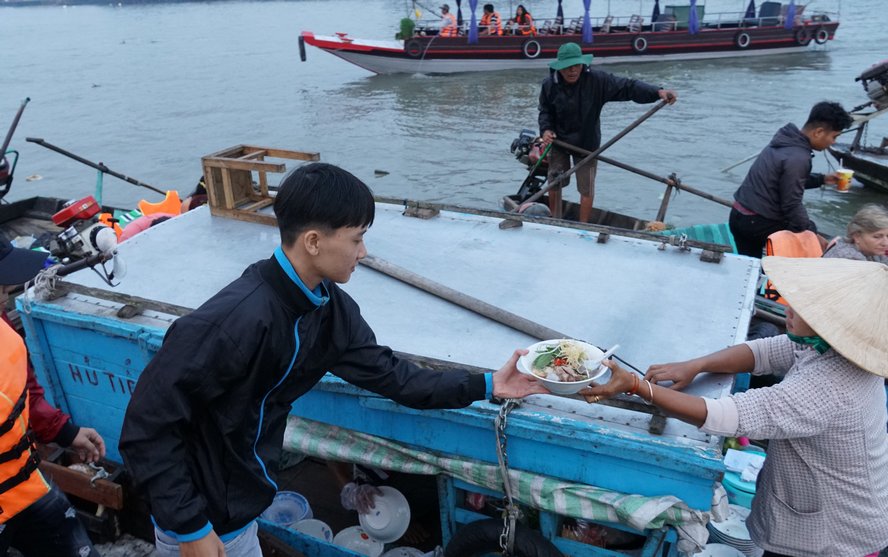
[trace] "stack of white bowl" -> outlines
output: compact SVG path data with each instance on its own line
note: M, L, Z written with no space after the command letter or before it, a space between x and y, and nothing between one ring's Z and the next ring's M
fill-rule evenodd
M730 546L741 551L748 557L760 557L764 552L751 541L746 524L746 520L751 510L738 505L730 504L728 517L723 522L710 522L708 526L710 537L709 541Z

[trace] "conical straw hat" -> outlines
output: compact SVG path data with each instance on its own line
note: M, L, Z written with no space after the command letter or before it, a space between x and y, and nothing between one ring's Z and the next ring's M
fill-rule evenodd
M867 371L888 378L888 266L880 263L836 258L805 258L765 257L762 262L764 270L783 298L830 346L847 359Z

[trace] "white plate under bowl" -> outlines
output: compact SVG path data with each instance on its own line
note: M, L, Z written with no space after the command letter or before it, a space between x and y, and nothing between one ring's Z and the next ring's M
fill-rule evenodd
M333 540L333 544L350 550L368 557L380 557L383 551L384 547L383 543L373 538L359 526L351 526L341 531L334 536Z
M538 356L537 350L543 347L556 345L564 340L578 344L584 348L588 357L586 362L593 362L597 360L603 355L603 351L587 343L571 339L554 339L536 343L527 348L528 354L519 358L517 365L518 370L535 378L554 394L574 394L591 384L609 369L603 365L599 365L597 369L590 371L590 378L581 381L567 382L557 381L539 377L532 372L533 362Z
M384 543L390 543L402 537L408 528L411 514L409 505L403 494L396 489L389 486L380 486L380 490L383 494L374 496L374 506L369 513L359 515L359 522L366 532L375 539Z

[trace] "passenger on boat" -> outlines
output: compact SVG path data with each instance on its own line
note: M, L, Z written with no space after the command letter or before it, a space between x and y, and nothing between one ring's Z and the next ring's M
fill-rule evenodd
M600 116L604 104L613 101L633 101L637 103L651 103L661 99L671 104L678 98L675 92L642 82L591 69L592 54L584 55L579 44L571 42L563 45L558 50L557 59L549 64L550 70L549 77L543 82L539 98L539 125L542 142L546 146L556 138L573 145L591 151L597 149L601 143ZM597 161L592 161L579 169L575 174L581 199L579 218L581 222L588 222L592 212ZM550 149L548 176L550 182L568 170L570 163L570 154L561 148L554 146ZM562 215L562 188L556 187L548 191L551 214L559 219ZM583 158L573 154L574 165Z
M847 236L834 239L822 256L828 258L842 258L873 261L888 264L888 208L875 204L867 204L857 212L847 226Z
M495 9L493 4L484 4L483 13L479 23L479 30L482 35L491 35L502 36L502 31L501 16Z
M78 453L85 462L94 462L105 455L104 441L94 429L76 426L68 416L45 402L43 389L36 381L22 337L14 330L5 312L8 292L33 278L44 266L47 253L14 248L4 238L0 238L0 306L3 310L0 322L0 369L1 415L7 426L0 428L0 443L8 449L0 455L0 554L5 555L11 546L27 557L99 557L64 492L36 468L39 462L29 431L42 443L55 442Z
M448 4L444 4L440 6L442 14L441 28L439 32L439 37L454 37L458 36L458 25L457 20L454 14L450 13L450 9Z
M729 226L740 254L761 258L768 235L780 230L798 232L809 230L817 232L816 224L810 219L803 203L804 190L838 182L836 173L825 174L811 173L813 151L821 151L834 144L837 138L853 122L849 114L836 102L820 102L813 107L801 131L792 123L787 124L776 133L767 147L761 152L734 196L735 201L729 217ZM822 247L826 248L826 240L821 238Z
M253 264L238 278L191 313L173 322L160 349L141 374L125 416L119 448L131 477L147 493L156 529L158 555L260 555L255 519L271 504L277 490L276 478L286 423L293 402L317 384L328 371L344 380L413 408L459 408L486 397L515 398L546 391L539 383L516 369L517 358L527 351L516 350L499 371L485 374L424 369L394 356L390 348L378 345L356 302L335 283L346 283L366 253L363 237L374 221L375 203L369 187L345 170L323 162L301 166L284 178L273 205L282 241L270 258Z
M515 17L509 20L509 23L513 25L513 34L528 35L532 36L537 34L533 23L533 19L531 15L524 6L519 4L516 9Z
M885 379L888 375L888 267L880 263L837 259L764 257L762 267L788 303L786 310L786 335L753 340L693 360L650 366L643 380L610 361L612 376L608 383L583 392L592 403L622 393L638 396L672 416L719 436L768 440L767 459L758 476L756 494L746 524L754 543L765 550L765 557L839 556L858 557L880 551L888 545L888 447ZM681 392L701 373L730 374L751 372L784 376L778 384L711 400Z

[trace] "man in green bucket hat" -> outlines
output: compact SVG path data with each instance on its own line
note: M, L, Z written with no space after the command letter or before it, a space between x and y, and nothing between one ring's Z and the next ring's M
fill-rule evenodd
M549 64L551 70L548 78L543 82L539 100L539 126L543 144L547 145L557 138L565 142L590 151L597 149L601 144L600 115L604 104L611 101L632 101L645 104L663 100L673 105L678 95L673 91L635 80L592 69L591 65L593 54L584 54L579 44L571 42L561 46L554 61ZM597 159L579 168L575 175L580 196L580 222L588 222L592 211ZM570 154L560 148L554 146L550 148L548 178L550 182L569 169L571 160ZM552 215L559 219L562 215L561 187L555 187L549 191L549 204ZM583 158L573 154L573 164Z

